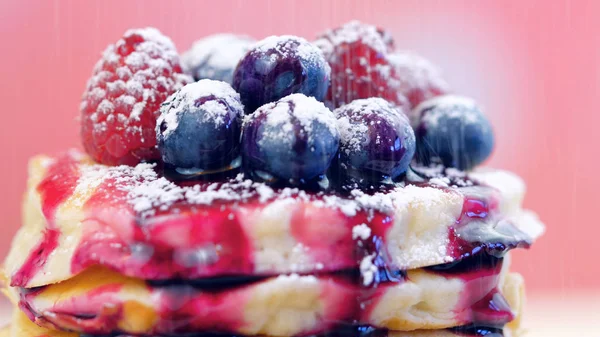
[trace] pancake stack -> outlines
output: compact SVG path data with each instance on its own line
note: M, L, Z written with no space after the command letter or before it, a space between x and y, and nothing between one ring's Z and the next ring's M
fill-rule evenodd
M111 167L95 163L83 154L73 151L56 158L38 157L31 162L23 225L17 234L4 265L8 286L6 290L16 309L7 336L183 336L216 333L250 336L334 336L384 334L391 336L513 335L518 332L523 298L522 277L509 271L509 248L528 247L544 228L533 214L520 208L525 186L519 178L505 171L484 170L465 175L449 175L440 171L412 172L403 186L370 195L356 191L347 196L304 193L296 188L273 189L267 185L237 178L226 183L179 186L159 175L153 164ZM459 185L443 186L434 183L443 177Z
M195 45L183 69L173 42L154 28L131 30L104 52L85 91L81 106L81 135L85 152L74 150L54 156L39 156L31 159L22 222L2 267L3 290L14 305L11 323L0 332L0 337L269 337L372 337L519 336L524 297L523 278L510 270L510 250L529 247L545 230L535 214L522 208L525 184L517 175L504 171L478 167L491 153L494 141L489 121L472 100L447 94L447 86L424 59L396 52L390 34L373 26L352 22L320 37L314 44L295 36L269 37L250 47L248 37L235 43L236 55L245 54L238 63L227 50L238 37L230 35Z

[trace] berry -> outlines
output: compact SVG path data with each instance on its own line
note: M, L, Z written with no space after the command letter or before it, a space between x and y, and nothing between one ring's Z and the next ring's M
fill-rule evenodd
M404 52L387 55L393 66L395 75L398 80L398 91L404 95L409 100L411 107L415 107L425 100L447 93L449 86L441 76L441 71L425 58L413 53Z
M293 93L298 93L314 97L321 102L324 98L329 84L330 68L319 49L302 38L291 36L271 36L257 43L245 56L238 65L234 73L233 84L234 89L239 92L247 113L252 113L259 107L267 103L276 101Z
M393 42L390 35L384 31L374 26L361 23L357 21L352 21L336 29L327 32L320 36L315 43L323 52L331 67L331 85L326 97L326 104L332 108L336 108L351 102L356 99L362 99L372 97L380 97L398 106L404 106L408 104L405 98L397 89L399 82L396 76L394 68L387 56L393 49Z
M325 173L338 149L339 141L339 135L333 113L322 103L313 98L300 94L292 94L275 102L266 104L255 111L252 115L248 116L244 124L242 143L242 149L244 164L247 170L260 177L284 179L293 184L298 183L304 183Z
M90 156L98 162L109 165L117 165L121 164L134 165L142 161L156 160L159 156L156 146L154 131L161 103L171 94L192 80L182 73L178 55L172 41L153 28L128 30L116 44L108 46L102 57L96 65L83 96L81 106L81 136L84 147Z
M406 172L415 152L415 135L408 119L403 110L380 98L370 98L356 100L335 110L341 141L340 145L338 169L342 175L360 180L381 182L396 178Z
M229 166L240 155L240 139L243 109L239 96L226 82L208 80L202 80L187 85L169 97L161 107L161 114L157 121L156 134L158 146L165 166L185 171L205 171L218 170Z
M427 165L437 162L441 162L447 167L453 167L462 170L470 170L487 159L493 150L494 142L494 135L489 121L473 100L463 97L451 95L445 95L428 100L420 104L415 110L413 120L417 142L417 151L416 158L417 162Z
M254 42L252 38L246 36L230 34L215 34L196 41L189 50L182 55L182 66L186 72L193 76L196 81L203 79L209 79L222 81L232 84L233 72L239 61L243 58Z

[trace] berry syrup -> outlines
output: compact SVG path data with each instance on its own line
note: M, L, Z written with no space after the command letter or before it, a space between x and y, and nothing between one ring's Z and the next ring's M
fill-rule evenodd
M199 205L180 200L165 208L157 207L152 217L143 217L126 201L128 192L118 188L118 178L109 178L102 182L85 205L86 212L83 237L71 262L71 271L76 274L92 266L101 264L129 276L143 275L151 286L193 285L208 291L226 294L227 290L267 278L269 274L255 274L252 241L246 235L244 217L252 218L252 210L264 207L254 196L245 201L246 214L235 213L243 202L214 202L209 205ZM327 262L320 271L306 270L311 273L335 275L349 285L350 297L356 299L351 303L344 303L340 314L356 336L384 336L386 331L352 325L368 316L385 288L406 280L406 273L395 266L386 248L385 238L394 220L392 215L372 209L360 210L351 218L340 211L326 208L312 209L305 207L292 208L290 227L295 240L310 248L314 260ZM460 277L466 284L468 295L460 301L457 317L465 323L475 326L454 331L470 336L489 335L501 331L478 326L502 326L513 318L512 313L497 289L503 254L509 247L504 244L483 243L465 240L461 235L462 229L498 214L498 198L490 189L464 176L448 182L464 185L465 194L463 209L449 235L452 263L426 268L431 272L447 277ZM38 188L42 201L44 215L48 221L43 240L27 259L12 281L12 286L24 286L42 268L48 257L57 246L60 234L53 221L57 209L72 193L79 180L78 161L69 155L49 166L46 176ZM340 229L350 231L361 223L368 226L371 234L337 242L331 232ZM181 325L194 318L193 310L186 314L180 298L165 299L160 312L178 303L182 309L177 319ZM90 329L112 325L120 316L117 305L115 314L105 317L110 321L100 322L90 317ZM412 180L407 178L406 183L437 187L449 193L457 193L455 189L441 187L430 183L428 179ZM69 316L79 322L86 315L64 307L62 316L66 321ZM22 302L22 308L32 317L40 316ZM331 322L332 334L322 336L335 336L337 325ZM230 322L221 328L234 327L241 322ZM367 274L362 269L364 259L368 259ZM332 224L323 227L323 218ZM212 188L206 183L199 188ZM27 291L25 296L35 296Z

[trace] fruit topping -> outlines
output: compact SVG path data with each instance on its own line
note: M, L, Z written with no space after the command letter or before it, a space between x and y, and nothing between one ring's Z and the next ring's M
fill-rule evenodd
M255 176L268 181L280 178L293 184L306 183L311 179L321 177L325 173L338 149L339 141L339 136L334 115L325 105L314 98L299 94L293 94L259 108L245 119L242 140L242 150L245 167Z
M237 66L234 73L233 84L234 89L239 92L247 114L251 113L264 104L276 101L290 94L298 93L314 97L321 102L324 98L329 84L330 69L320 49L300 37L285 35L287 36L272 36L258 42L244 57Z
M379 182L394 179L406 172L415 152L415 136L409 121L402 108L396 107L380 98L371 98L356 100L335 110L334 113L336 117L341 140L339 155L339 164L336 168L342 176L350 177L360 181Z
M382 54L394 51L394 42L392 36L386 31L373 25L367 24L354 20L332 30L329 30L320 35L315 44L322 49L325 56L328 60L335 55L337 51L345 46L358 42L363 45L368 46L374 50Z
M414 53L406 52L399 52L387 56L393 66L396 78L398 79L398 91L404 95L409 100L411 107L415 107L425 100L447 93L450 87L443 78L439 69L428 60Z
M97 162L109 165L127 164L132 165L145 161L158 159L159 154L156 148L156 139L154 131L161 103L172 93L191 81L190 77L182 73L178 54L171 40L153 28L129 30L113 45L107 47L94 69L92 78L88 82L81 104L81 135L84 148Z
M193 76L195 80L210 79L223 81L232 84L233 72L238 63L250 48L254 42L252 38L243 35L225 34L215 34L196 41L189 50L182 55L182 66L186 72Z
M494 143L494 136L490 122L473 100L461 96L445 95L425 101L417 107L413 113L413 119L412 123L416 134L417 146L416 161L425 165L440 162L447 167L453 167L463 170L470 170L481 163L490 156Z
M239 96L228 83L205 79L185 86L169 97L161 107L161 114L157 121L156 134L157 144L166 167L175 168L180 174L194 174L219 170L229 167L240 155L240 139L243 111Z
M357 21L352 21L338 28L326 32L319 37L315 43L322 50L331 67L331 84L326 100L328 106L335 108L351 102L356 99L375 97L380 97L400 106L408 105L406 99L398 89L399 82L392 63L388 58L388 53L393 50L393 42L389 34L374 26L361 23Z

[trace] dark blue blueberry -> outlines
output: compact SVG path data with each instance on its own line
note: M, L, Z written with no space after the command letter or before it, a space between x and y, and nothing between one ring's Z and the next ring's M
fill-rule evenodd
M416 158L417 162L427 165L440 162L447 167L453 167L462 170L469 170L480 164L490 156L494 146L494 136L490 122L473 101L467 98L450 95L446 95L426 101L417 107L414 115L417 120L413 122L417 139L417 151Z
M336 128L334 114L320 102L313 98L298 94L294 94L283 98L278 101L262 106L245 120L242 141L242 150L244 167L252 173L266 180L281 179L293 184L300 184L321 176L326 172L332 159L338 150L339 140L339 134Z
M245 56L240 62L234 72L233 87L239 92L247 114L252 113L259 107L267 103L272 102L294 93L298 93L314 97L320 101L324 99L329 85L330 75L330 68L320 49L301 38L293 36L271 36L257 43Z
M369 98L354 101L335 110L338 126L341 136L338 167L335 167L342 175L369 182L383 182L392 180L405 173L413 157L415 150L415 135L406 116L399 108L380 98Z
M233 73L237 65L251 47L254 41L251 37L231 34L216 34L204 38L195 42L190 49L182 55L181 60L182 66L186 72L193 76L196 81L203 79L212 79L232 83Z
M240 139L243 110L238 94L225 82L206 80L201 81L187 85L169 97L161 107L161 114L157 122L157 144L166 167L177 169L180 174L194 174L204 171L220 170L227 167L240 156Z

